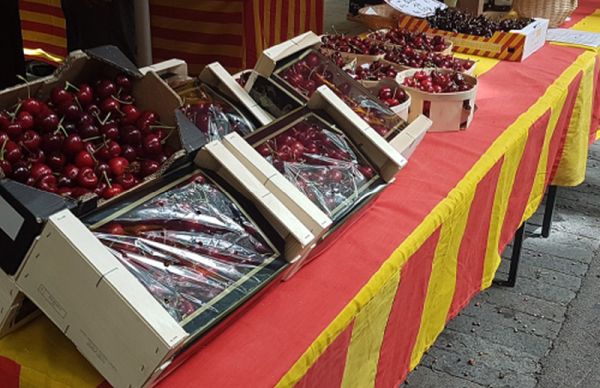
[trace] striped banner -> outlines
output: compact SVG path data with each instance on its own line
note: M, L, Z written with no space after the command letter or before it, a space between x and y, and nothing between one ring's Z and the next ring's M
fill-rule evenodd
M52 57L63 58L67 55L67 48L65 22L61 7L60 0L20 0L19 2L24 48L32 50L32 55L27 56L42 60L52 61ZM48 54L51 56L44 55L44 53Z

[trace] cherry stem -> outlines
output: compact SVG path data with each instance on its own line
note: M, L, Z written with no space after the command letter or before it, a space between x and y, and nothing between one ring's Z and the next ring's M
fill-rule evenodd
M112 98L118 102L122 104L129 105L134 103L131 101L125 101L118 98L113 95L111 95L111 99ZM121 91L121 90L122 89L118 90ZM119 94L118 92L117 94Z
M19 74L16 74L17 78L21 80L25 83L27 88L27 93L29 99L31 96L30 89L30 85L28 80L24 77Z
M112 185L106 171L103 171L103 176L106 182L111 189L112 187Z
M73 90L79 91L80 89L76 86L68 81L65 81L65 86L64 90L68 90L70 88L75 89Z
M101 125L105 125L108 120L109 120L111 116L111 112L108 112L106 118L103 120L100 118L98 114L96 114L96 117L101 124Z
M5 139L0 149L0 160L4 160L4 157L6 145L8 141L8 139Z
M83 108L77 97L74 98L74 99L77 105L82 112L83 110Z
M95 137L85 138L87 139L82 139L83 142L89 142L95 140L103 138L100 136L93 136Z
M168 129L173 130L177 128L174 126L159 125L161 124L157 125L149 125L149 128L152 129Z
M11 118L11 122L14 122L19 111L22 105L22 104L20 101L16 106L15 110L11 114L11 112L8 113Z
M166 136L161 140L161 144L165 144L166 142L169 138L174 132L174 130L175 128L171 129L170 129Z

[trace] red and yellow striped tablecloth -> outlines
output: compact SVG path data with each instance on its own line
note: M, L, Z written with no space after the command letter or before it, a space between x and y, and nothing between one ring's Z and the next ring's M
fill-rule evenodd
M599 60L595 52L548 44L523 63L481 61L477 112L470 129L458 133L429 133L398 178L365 211L327 239L325 251L290 280L269 291L231 325L162 382L161 386L279 387L389 387L396 386L419 361L447 323L481 290L489 287L500 261L500 253L518 228L537 208L549 183L572 187L583 180L590 133L595 133L600 110L598 95ZM103 381L51 323L43 317L0 341L0 372L4 386L98 386Z
M253 66L258 56L265 48L309 30L321 32L323 23L323 0L206 0L193 2L188 0L150 0L151 29L152 49L154 62L175 58L186 60L192 73L199 73L205 65L214 61L219 61L231 70L239 70ZM60 5L60 0L20 0L22 26L24 37L24 47L31 49L41 49L57 58L66 56L65 23Z

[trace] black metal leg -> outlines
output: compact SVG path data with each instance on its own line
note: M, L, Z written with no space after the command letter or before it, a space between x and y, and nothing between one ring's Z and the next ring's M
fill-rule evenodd
M555 207L557 192L557 186L550 186L548 190L544 212L543 222L542 227L542 235L544 238L548 238L550 234L552 223L553 214Z
M524 240L525 230L525 222L517 231L514 238L510 265L508 277L507 281L497 281L496 284L507 287L514 287L516 283L520 258L521 258L522 244Z

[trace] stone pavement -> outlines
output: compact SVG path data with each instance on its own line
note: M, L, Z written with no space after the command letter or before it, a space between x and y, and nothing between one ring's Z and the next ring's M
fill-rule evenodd
M600 385L600 142L591 149L586 182L579 187L559 189L552 232L548 239L540 238L541 210L528 222L528 237L524 242L518 280L515 288L494 286L478 295L466 309L449 324L417 368L409 376L404 385L422 388L438 388L512 387L525 388L567 387L596 388ZM510 262L504 259L496 278L505 279ZM510 259L510 246L502 256Z

